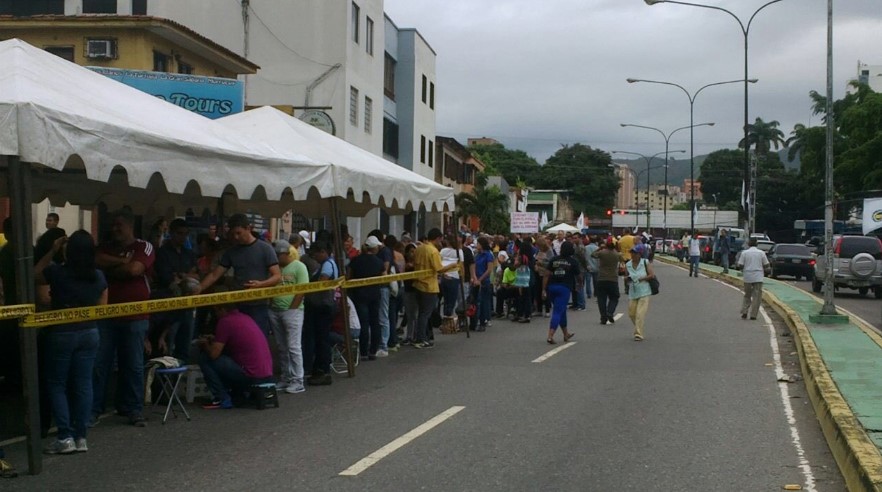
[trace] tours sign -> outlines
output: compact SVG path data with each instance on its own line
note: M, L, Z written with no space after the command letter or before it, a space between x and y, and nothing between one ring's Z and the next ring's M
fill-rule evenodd
M98 67L86 67L91 70L166 101L209 118L214 119L244 111L244 83L235 79L146 71Z

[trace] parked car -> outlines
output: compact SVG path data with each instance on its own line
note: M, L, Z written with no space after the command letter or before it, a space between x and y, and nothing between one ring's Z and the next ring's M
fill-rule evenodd
M656 253L665 252L670 255L676 255L679 248L680 248L679 241L672 239L662 240L664 239L657 239L655 242L655 249Z
M767 254L774 247L776 243L772 241L766 240L757 240L757 248ZM735 269L739 269L738 264L741 254L745 250L749 248L745 242L744 248L738 251L735 256L734 262L730 266Z
M833 273L835 289L843 288L856 289L862 295L866 295L872 288L876 298L882 298L882 240L872 236L858 236L838 235L833 237ZM817 293L822 291L826 269L826 259L824 254L816 255L816 260L812 290Z
M793 276L797 280L804 278L808 280L812 279L814 275L814 266L816 262L811 249L803 244L783 243L781 244L775 244L767 254L771 267L771 277L776 278L781 275Z

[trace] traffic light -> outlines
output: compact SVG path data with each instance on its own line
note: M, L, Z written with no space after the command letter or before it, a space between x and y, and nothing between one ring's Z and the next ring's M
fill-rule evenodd
M606 215L609 217L611 217L613 212L612 209L606 209Z

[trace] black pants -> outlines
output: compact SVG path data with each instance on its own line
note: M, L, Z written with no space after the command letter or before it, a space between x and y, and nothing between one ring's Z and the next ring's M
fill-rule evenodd
M503 315L507 314L505 311L505 301L509 299L517 299L519 295L519 288L510 287L506 288L501 287L496 290L496 307L495 312L499 315ZM519 311L517 315L521 315Z
M330 329L335 311L334 307L322 306L311 306L305 306L304 317L304 323L302 335L303 359L305 372L313 374L320 371L326 374L330 372L331 353L330 336Z
M360 298L354 298L353 301L355 305L361 329L359 340L360 352L360 356L376 355L380 345L382 329L380 325L380 299Z
M618 280L614 281L602 281L598 280L596 284L596 290L595 292L602 322L605 322L613 317L619 301L619 284Z

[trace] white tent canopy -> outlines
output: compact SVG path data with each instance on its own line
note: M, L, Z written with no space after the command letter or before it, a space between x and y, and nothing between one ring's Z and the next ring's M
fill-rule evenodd
M430 211L453 210L453 190L314 127L271 107L263 107L222 118L214 121L251 139L267 144L280 155L301 154L318 163L331 165L335 193L339 196L350 194L357 200L362 198L370 203L378 206L382 203L387 210L404 212L419 209L421 205Z
M562 223L557 225L546 230L548 232L579 232L579 229L566 223Z
M112 197L127 203L140 199L153 206L165 198L190 204L196 199L233 195L239 199L261 202L304 200L336 196L330 168L290 151L283 156L261 143L247 140L213 121L71 63L19 40L0 41L0 148L0 155L18 156L22 161L41 164L34 181L34 197L37 201L46 197L61 203L95 204L99 201L112 202ZM144 189L134 193L130 187Z

